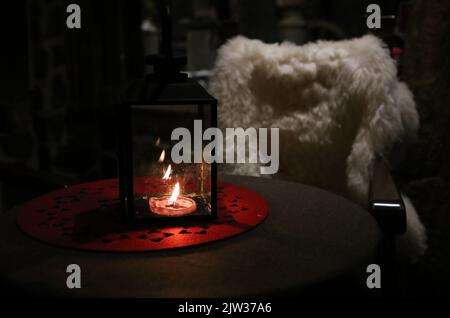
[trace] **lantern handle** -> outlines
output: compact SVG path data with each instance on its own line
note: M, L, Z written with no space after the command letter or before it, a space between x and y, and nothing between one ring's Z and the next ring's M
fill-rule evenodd
M162 5L160 10L161 14L161 31L160 54L146 56L146 63L152 65L154 70L152 74L148 74L147 78L153 81L161 82L182 81L187 78L187 74L181 72L181 67L186 65L187 61L186 57L173 57L172 50L172 26L171 11L169 5Z
M161 13L162 17L162 21L161 25L162 29L161 47L160 51L162 55L168 58L172 58L172 19L170 7L166 5L162 7Z

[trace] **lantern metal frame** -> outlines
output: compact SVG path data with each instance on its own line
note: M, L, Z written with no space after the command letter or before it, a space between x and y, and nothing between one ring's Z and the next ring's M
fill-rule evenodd
M170 11L166 6L162 11L162 54L147 57L146 62L154 66L154 72L143 79L136 81L128 90L126 99L119 107L118 113L119 175L120 204L123 219L129 223L140 221L156 222L160 221L212 219L217 218L217 166L216 162L211 163L211 178L210 215L205 215L165 216L142 218L136 218L134 191L133 144L133 116L132 111L134 106L144 107L159 106L176 107L176 105L198 105L200 118L204 116L204 107L210 107L210 127L217 127L217 100L207 93L205 89L193 79L187 78L187 74L180 72L181 66L186 64L186 57L172 57Z

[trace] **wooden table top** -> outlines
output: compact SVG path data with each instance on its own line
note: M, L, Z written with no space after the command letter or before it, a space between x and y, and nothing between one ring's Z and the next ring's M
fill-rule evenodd
M14 293L43 296L134 297L223 297L295 294L307 291L324 282L333 280L346 275L361 275L372 261L381 239L381 233L374 219L361 207L343 198L319 189L300 184L271 179L237 176L220 176L221 180L253 189L266 199L269 205L269 217L264 223L249 232L236 237L205 245L165 251L129 253L104 253L79 251L51 246L28 237L16 227L17 208L3 214L0 218L0 283ZM68 289L66 285L67 274L66 269L69 264L78 264L81 268L81 289Z

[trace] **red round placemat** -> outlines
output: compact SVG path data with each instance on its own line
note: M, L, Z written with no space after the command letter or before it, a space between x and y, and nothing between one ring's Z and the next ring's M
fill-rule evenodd
M123 252L159 250L177 248L201 244L231 237L249 230L261 223L268 216L268 206L264 199L253 191L236 185L218 182L218 217L215 221L195 222L190 221L182 224L172 225L129 226L123 224L120 218L118 184L117 179L108 179L68 187L47 194L31 201L22 206L18 215L17 224L22 231L34 238L55 245L85 250Z

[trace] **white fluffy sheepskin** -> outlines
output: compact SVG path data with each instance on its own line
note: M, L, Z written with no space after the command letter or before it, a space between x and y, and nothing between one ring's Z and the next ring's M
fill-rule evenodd
M219 101L219 127L280 127L280 177L324 188L351 198L363 206L367 206L369 179L369 167L376 154L385 154L395 142L415 137L419 124L413 96L405 84L398 81L395 64L379 39L370 35L360 38L338 42L322 41L299 46L289 43L269 44L239 36L230 40L220 48L210 83L210 91ZM425 230L411 204L408 200L408 229L400 244L407 247L407 254L414 258L426 251ZM227 165L228 171L236 174L259 175L259 167L254 164Z

